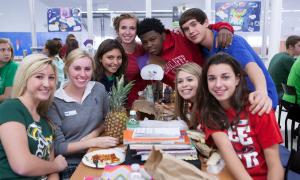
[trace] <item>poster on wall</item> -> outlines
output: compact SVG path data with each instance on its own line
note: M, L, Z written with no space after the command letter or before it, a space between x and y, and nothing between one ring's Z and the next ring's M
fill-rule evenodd
M20 59L22 58L24 54L23 53L25 52L30 54L31 53L31 49L30 49L32 45L31 37L31 33L29 32L0 32L0 37L3 38L8 38L11 42L13 46L14 50L15 59Z
M215 10L216 14L215 16L216 22L225 21L231 24L233 27L235 31L250 32L256 32L260 31L260 24L261 6L261 2L259 1L240 1L236 2L217 2L215 5Z
M82 30L81 21L81 13L79 8L49 8L47 11L48 33L49 32L79 32Z
M0 37L3 38L8 38L11 42L13 46L14 50L14 54L16 59L21 59L24 55L31 54L32 52L32 45L31 32L0 32ZM36 33L37 41L37 47L33 47L36 49L42 49L48 39L59 38L64 42L66 37L69 33L65 33L57 32L56 33L50 32L52 33L46 32L38 32Z

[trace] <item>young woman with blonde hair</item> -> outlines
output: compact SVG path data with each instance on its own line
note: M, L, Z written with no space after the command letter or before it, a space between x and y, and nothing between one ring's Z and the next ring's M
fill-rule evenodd
M12 98L3 102L0 106L0 169L1 179L23 179L27 177L33 179L40 179L48 176L48 179L59 179L57 172L61 171L67 167L67 163L64 157L60 155L54 158L53 143L54 136L49 119L47 116L48 107L52 100L54 92L56 88L56 69L51 59L41 54L36 54L25 57L16 73L14 84L12 91Z
M68 168L61 173L61 179L69 179L80 162L85 152L88 148L95 147L106 148L118 145L118 139L111 137L98 137L104 131L104 119L108 111L108 96L103 85L99 82L91 81L95 65L93 60L88 53L80 49L74 49L66 58L64 70L69 80L59 88L55 93L54 101L48 113L49 116L56 126L55 153L65 155L68 162Z
M195 100L196 95L200 81L201 73L202 69L198 64L190 62L182 65L176 70L175 92L175 115L183 120L187 122L188 126L191 128L195 127L195 123L192 120L191 115L191 111L194 104L196 103Z

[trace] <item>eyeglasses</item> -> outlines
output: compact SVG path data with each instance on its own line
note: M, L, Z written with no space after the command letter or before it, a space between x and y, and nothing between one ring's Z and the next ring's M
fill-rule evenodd
M10 48L0 48L0 52L2 52L2 53L6 51L9 52L11 52L12 49Z

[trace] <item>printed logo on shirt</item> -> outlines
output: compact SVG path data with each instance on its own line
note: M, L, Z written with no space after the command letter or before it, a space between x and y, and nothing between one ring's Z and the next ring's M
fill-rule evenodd
M42 128L34 122L28 126L27 131L27 135L32 139L38 142L37 148L35 154L38 157L42 159L48 160L50 155L50 150L53 140L53 138L51 134L49 137L45 137L42 133Z
M68 111L64 112L65 116L72 116L77 115L77 111L75 110L70 110L72 111Z
M172 71L183 64L187 63L188 62L189 62L185 57L184 55L180 55L176 57L171 59L171 60L166 63L165 68L165 73L170 73L168 72Z
M259 162L257 158L258 156L258 152L256 151L252 137L249 136L251 129L250 127L247 119L244 119L239 121L238 125L228 129L228 134L229 140L234 143L233 144L234 148L237 153L238 157L242 160L245 161L246 168L252 168L259 165Z

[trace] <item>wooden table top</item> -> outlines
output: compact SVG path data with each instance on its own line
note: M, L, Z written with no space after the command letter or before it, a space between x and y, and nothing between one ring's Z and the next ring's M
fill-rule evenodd
M86 166L81 162L76 169L72 176L70 180L83 180L84 177L89 177L87 176L96 177L100 177L103 171L103 169L99 169L93 168ZM225 167L217 176L219 180L230 180L234 179L226 167L225 165ZM92 148L87 152L90 152L95 150L98 148ZM202 170L206 171L206 168L202 166Z

